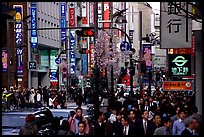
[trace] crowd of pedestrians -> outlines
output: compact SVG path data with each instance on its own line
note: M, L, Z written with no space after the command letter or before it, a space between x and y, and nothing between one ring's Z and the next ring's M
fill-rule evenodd
M122 90L116 97L114 93L108 93L102 96L102 100L101 104L108 104L107 111L104 112L100 111L97 116L97 120L91 123L86 119L82 113L82 109L79 104L75 115L66 120L63 120L61 127L54 133L57 135L63 135L61 134L70 135L128 135L132 136L137 135L201 135L202 130L202 116L198 113L198 109L195 105L195 94L193 91L189 92L185 92L173 91L166 92L156 91L152 96L145 91L141 92L137 92L134 96L129 97L125 97ZM52 96L49 98L49 102L56 100L56 96Z

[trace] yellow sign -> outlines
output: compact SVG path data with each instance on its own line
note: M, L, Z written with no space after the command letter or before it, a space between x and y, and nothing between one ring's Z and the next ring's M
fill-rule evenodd
M18 11L15 16L15 20L18 22L21 21L22 17L21 19L21 15Z

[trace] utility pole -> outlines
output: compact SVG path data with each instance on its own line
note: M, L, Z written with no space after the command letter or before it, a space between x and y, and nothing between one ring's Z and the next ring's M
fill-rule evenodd
M142 61L143 52L142 49L142 11L139 11L139 26L140 24L139 29L139 33L140 47L140 51L139 60ZM143 88L142 79L142 72L141 74L142 70L141 72L142 66L141 68L142 63L140 63L140 70L139 68L140 73L139 71L140 76L139 77L140 88L141 92Z

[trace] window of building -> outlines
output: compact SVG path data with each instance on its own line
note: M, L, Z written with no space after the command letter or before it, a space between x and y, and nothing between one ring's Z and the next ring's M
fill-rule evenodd
M132 23L134 23L134 7L132 5Z
M41 18L38 18L37 23L37 27L38 29L40 25L39 25L41 20L39 19ZM39 37L41 34L39 30L37 34L38 34Z
M53 34L53 38L56 42L57 37L56 39L56 35L57 29L54 29ZM54 27L56 27L56 24L54 24Z
M46 30L48 31L48 39L52 38L51 37L51 30L50 29ZM48 20L48 28L52 27L51 26L50 22Z
M50 35L51 33L51 38L53 41L53 34L54 30L52 29L51 31ZM53 23L51 23L51 27L53 28L53 26L54 28Z
M45 38L49 37L48 36L48 32L49 31L45 30ZM47 21L45 19L45 22L44 26L47 27Z

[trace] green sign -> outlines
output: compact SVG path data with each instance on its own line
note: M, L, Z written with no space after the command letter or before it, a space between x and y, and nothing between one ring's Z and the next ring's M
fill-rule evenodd
M44 66L49 66L49 54L48 50L42 50L40 51L41 57L40 55L41 65Z
M57 67L55 63L55 59L56 59L58 54L58 50L51 50L50 53L50 69L58 70L57 69Z
M169 54L169 72L170 76L191 76L191 54Z

